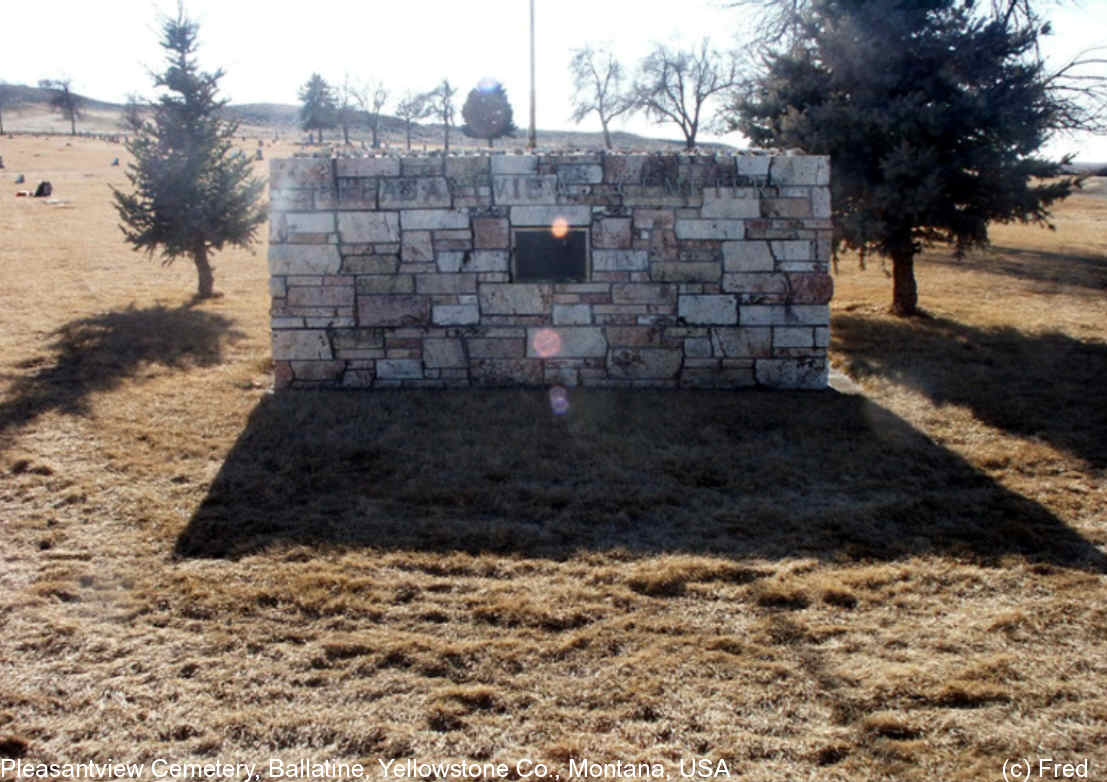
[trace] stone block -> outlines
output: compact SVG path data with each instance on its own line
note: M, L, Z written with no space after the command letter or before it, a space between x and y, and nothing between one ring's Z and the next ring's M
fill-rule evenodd
M738 323L738 314L736 298L731 295L680 295L678 302L678 315L690 324L725 325L734 325Z
M675 226L675 212L671 209L661 209L637 208L633 211L633 226L635 230L673 230Z
M745 154L736 157L736 172L739 177L755 178L767 178L773 158L767 154Z
M446 158L446 167L445 174L447 178L460 180L464 182L472 182L476 177L485 182L490 169L489 157L484 155L464 157L451 156Z
M548 227L553 225L556 220L563 219L571 226L588 226L592 220L591 207L587 206L512 206L510 212L512 227Z
M404 209L414 208L423 209L451 206L451 196L446 178L441 176L406 177L380 179L379 203L381 208Z
M491 170L493 175L515 175L536 174L538 170L538 158L533 155L508 155L492 155L491 160Z
M811 201L808 197L803 198L785 198L765 199L761 200L761 217L769 219L781 218L790 219L799 219L812 217Z
M406 156L400 158L401 167L400 174L404 177L424 177L441 175L444 170L442 157L424 157Z
M754 273L728 273L723 275L722 287L723 291L756 296L770 296L782 298L789 294L789 283L787 275L769 272L756 272Z
M557 176L563 185L600 184L604 179L604 171L602 166L596 164L576 165L561 164L557 168Z
M327 186L331 183L332 175L330 160L296 158L298 159L275 159L270 161L270 188L278 190L297 188L309 188L313 189Z
M655 327L645 326L607 326L606 333L609 342L612 347L626 347L661 346L661 330Z
M475 293L477 289L476 275L471 273L459 273L457 274L427 274L415 276L416 286L416 292L420 294L435 295L446 295L468 293Z
M483 284L479 290L481 312L485 314L508 315L545 314L551 312L552 288L549 284L493 284Z
M398 242L400 238L400 227L399 214L395 212L339 212L337 219L340 241L348 244L371 243L385 243Z
M833 298L834 282L830 274L816 272L814 273L796 273L790 275L792 302L796 304L826 304Z
M331 343L325 330L279 330L272 333L272 356L274 360L329 360L333 359Z
M772 329L768 327L737 327L735 328L715 328L711 330L711 336L716 354L729 358L753 358L770 356L772 351Z
M426 368L440 368L463 367L467 365L467 359L460 339L428 339L423 341L423 361Z
M357 298L359 323L368 326L404 326L421 325L427 323L429 312L428 298L422 296L404 295L364 295Z
M587 304L553 304L553 321L554 325L584 325L591 324L591 307Z
M745 238L745 224L742 220L724 219L679 219L674 222L677 239L711 239L734 240Z
M812 206L811 217L821 219L828 219L832 217L831 193L829 187L815 187L811 193L811 204Z
M347 274L361 275L366 274L394 274L398 269L400 258L395 255L351 255L343 258L342 265L342 271Z
M649 255L647 250L593 249L592 254L592 267L594 271L612 272L623 271L646 271L649 267Z
M333 212L287 212L281 214L279 218L270 221L270 242L296 242L300 238L305 236L310 237L318 236L333 237L335 230L335 218Z
M272 244L269 248L268 260L270 275L307 274L336 274L341 266L341 259L337 245L328 244L292 245Z
M433 324L440 326L452 326L471 325L479 323L480 313L476 304L461 304L457 305L433 305Z
M800 325L825 326L829 324L829 307L825 305L743 305L740 314L740 325L745 326Z
M280 298L285 296L287 292L286 278L282 276L271 276L269 279L269 286L270 296L276 298Z
M316 382L333 381L341 377L346 366L346 361L290 361L290 367L297 381L311 381Z
M357 277L356 286L358 294L390 294L413 293L415 289L413 274L380 274Z
M525 341L521 339L469 338L466 342L469 357L473 359L508 358L522 358L526 354Z
M756 189L751 187L717 188L708 187L703 193L704 202L701 213L704 218L722 218L735 219L756 218L761 216L760 200Z
M712 344L709 338L686 338L684 341L684 352L686 357L691 358L707 358L712 356Z
M402 234L401 251L401 258L404 263L428 263L435 260L435 256L430 232L422 230L404 230Z
M773 256L767 241L755 240L751 241L735 241L723 242L724 271L741 273L748 272L774 271L775 266Z
M361 350L379 349L384 347L384 330L379 328L351 328L335 330L332 337L332 343L335 351L343 352Z
M411 379L424 377L423 362L419 359L377 359L376 364L376 377L380 379Z
M507 249L510 245L510 234L508 220L503 218L482 217L473 219L474 247L478 249Z
M369 157L365 158L338 158L336 163L338 177L363 177L398 176L401 172L399 159L390 157Z
M440 273L454 273L460 271L463 262L465 258L469 253L465 251L440 251L436 253L435 261L437 268Z
M289 287L287 297L288 305L292 307L350 307L354 305L355 292L353 286L313 286L311 287Z
M574 358L605 357L607 352L607 342L602 328L594 327L574 326L576 327L540 328L528 328L527 357L556 358Z
M773 348L809 348L814 347L814 329L810 327L773 327Z
M775 185L788 186L816 185L823 186L828 185L830 180L830 169L829 158L825 156L805 156L786 156L773 158L770 170L770 182Z
M720 264L716 262L687 262L672 261L653 263L650 268L651 280L667 282L693 282L716 283L720 280Z
M632 244L631 218L609 218L599 219L594 225L592 237L593 248L630 248Z
M771 251L777 262L804 261L814 260L814 243L809 240L779 240L770 242Z
M402 226L404 230L449 230L466 229L470 228L468 211L463 209L405 209L401 214Z
M681 349L655 348L615 348L610 351L607 358L607 369L610 377L632 379L670 379L676 377L682 365L683 353Z
M495 204L512 205L546 205L557 202L558 181L556 175L516 175L514 176L493 176L493 199Z
M612 300L614 304L636 304L640 303L651 304L671 304L676 301L677 285L646 283L626 283L612 285Z
M509 256L507 250L474 250L468 254L468 259L464 260L461 268L467 272L477 272L481 273L492 272L509 272Z
M604 160L604 181L613 184L624 184L637 183L641 181L645 165L648 158L643 155L607 155Z
M757 359L755 366L756 381L760 385L776 388L821 390L826 388L828 383L828 372L825 360L817 358L809 359Z

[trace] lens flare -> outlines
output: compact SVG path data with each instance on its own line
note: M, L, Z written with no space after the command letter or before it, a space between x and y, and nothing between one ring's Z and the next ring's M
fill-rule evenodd
M556 217L551 226L551 232L554 237L558 239L564 238L569 233L569 225L567 219L563 217Z
M542 358L550 358L560 354L562 345L561 338L557 331L547 328L539 329L534 335L533 342L533 347L536 354Z
M551 409L554 414L559 416L563 415L569 411L570 405L568 397L568 392L563 386L555 386L550 389L549 394Z
M501 85L498 79L487 76L478 81L477 89L482 92L493 92Z

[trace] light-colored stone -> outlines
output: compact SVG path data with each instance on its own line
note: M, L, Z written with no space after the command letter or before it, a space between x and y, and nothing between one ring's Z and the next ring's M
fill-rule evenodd
M468 272L509 272L509 253L505 250L474 250L468 254L468 260L462 262L462 270Z
M814 331L812 327L773 327L773 348L809 348L814 347Z
M770 173L770 182L775 185L813 185L824 186L829 184L830 171L829 158L825 156L803 156L779 156L773 158Z
M737 241L723 242L724 269L728 272L750 272L773 271L775 267L773 255L770 250L768 242L761 240L751 240L747 241Z
M814 249L813 242L809 240L779 240L770 242L771 251L778 262L795 261L809 261L814 259Z
M335 216L333 212L287 212L282 214L278 220L272 221L270 228L270 241L288 241L295 242L298 235L308 234L313 235L333 235L335 231Z
M474 241L474 247L478 249L507 249L510 245L510 234L508 220L503 218L482 217L473 219Z
M537 157L533 155L492 155L491 160L491 170L494 175L515 175L536 174L538 161Z
M557 175L563 185L597 184L603 182L603 168L599 165L569 165L563 164L557 167Z
M461 209L405 209L401 214L402 226L404 230L456 230L469 228L469 214L467 210Z
M592 266L594 271L614 272L621 271L646 271L649 267L649 258L647 250L593 249L592 254Z
M740 219L760 217L760 202L756 189L751 187L717 188L707 187L703 193L704 202L701 212L704 218L719 218Z
M400 175L400 159L391 157L373 157L369 158L337 158L337 176L342 177L361 177L396 176Z
M400 241L400 229L399 214L395 212L338 212L338 230L341 242L348 244L389 243Z
M632 240L631 225L631 218L617 217L608 217L598 220L595 224L592 238L594 248L615 248L620 249L630 248Z
M733 325L738 323L738 314L736 298L732 295L680 295L678 301L678 315L689 324L722 325Z
M362 276L357 279L356 288L359 294L379 294L412 293L415 291L413 274L397 274L389 273Z
M527 357L556 358L573 358L604 357L607 352L607 342L602 328L575 326L574 327L540 328L528 328Z
M510 205L546 205L557 202L558 181L556 175L519 175L517 176L493 176L493 200L495 204Z
M337 245L328 244L294 245L275 245L270 245L268 258L270 275L302 274L336 274L341 266L341 259Z
M736 157L736 167L737 175L741 177L767 177L772 159L771 155L765 154L744 154Z
M423 362L418 359L377 359L376 364L376 376L381 379L411 379L424 377Z
M677 239L714 239L731 240L744 239L746 227L744 222L740 220L724 219L677 219L675 223L675 230Z
M716 262L675 262L661 262L652 264L650 270L651 279L656 281L673 282L693 282L718 283L720 276L720 264Z
M634 283L624 284L620 283L612 285L612 300L614 304L670 304L675 303L678 286L673 284L642 283Z
M454 295L464 293L475 293L477 288L476 283L476 275L471 273L460 273L456 274L424 274L415 276L417 293L431 295Z
M479 291L481 313L486 314L497 314L506 315L545 314L551 310L552 288L547 284L483 284Z
M457 305L433 305L433 323L440 326L471 325L479 323L480 313L476 304L461 304Z
M364 295L358 297L358 305L359 323L368 326L407 326L425 324L428 318L428 301L426 297L409 295Z
M289 307L353 307L355 295L354 286L329 286L289 287L287 299Z
M510 210L512 227L550 227L560 218L565 220L570 226L587 225L591 222L591 208L587 206L513 206Z
M766 296L785 297L789 292L788 278L785 274L766 272L756 273L728 273L723 275L722 289L726 291L757 296Z
M428 339L423 341L423 357L424 365L429 368L465 367L467 363L464 350L459 339Z
M427 176L429 177L411 177L385 178L380 181L379 202L381 208L418 208L451 207L451 198L447 181L444 177Z
M271 297L278 298L285 297L287 290L286 278L282 276L271 276L269 280L269 288Z
M438 271L442 273L452 273L460 271L464 259L467 253L464 251L439 251L436 255L435 260Z
M829 187L818 187L813 189L811 193L812 217L822 219L832 218L831 194Z
M586 325L591 323L591 307L587 304L553 304L553 321L554 325Z
M272 356L274 360L329 360L333 358L331 343L325 330L277 330L272 333Z
M706 338L686 338L684 341L684 348L685 356L691 358L704 358L712 356L712 344L710 339Z
M415 231L404 230L402 234L401 258L404 263L428 263L435 260L435 256L430 232L421 230Z

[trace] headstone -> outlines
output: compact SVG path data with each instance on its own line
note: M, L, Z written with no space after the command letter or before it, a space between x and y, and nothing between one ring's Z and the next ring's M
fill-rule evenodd
M17 184L21 184L25 183L25 178L24 174L18 174L15 180L16 185Z
M3 160L2 156L0 156L0 169L3 169L4 167Z
M256 154L255 158L257 161L261 161L264 159L263 156L263 152L261 148L260 147L256 150Z
M111 166L116 167L120 165L119 159L120 158L116 157L112 160Z
M50 197L53 191L52 184L48 181L41 181L36 189L34 193L34 197Z

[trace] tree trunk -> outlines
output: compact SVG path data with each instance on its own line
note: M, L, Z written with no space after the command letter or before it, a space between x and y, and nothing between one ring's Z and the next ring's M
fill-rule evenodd
M445 125L444 140L444 153L449 153L449 124Z
M608 151L612 149L612 143L609 131L607 122L605 120L602 125L605 147Z
M70 119L71 123L71 135L76 136L75 113L71 113Z
M493 141L494 141L493 137L489 137L488 142L489 149L494 147Z
M406 149L409 153L411 150L411 121L407 119L405 131L406 135Z
M343 127L344 140L344 144L348 147L350 143L349 138L348 126L344 124Z
M893 267L893 301L891 311L894 315L905 316L916 315L918 298L916 281L914 274L914 249L909 243L892 251L891 255Z
M379 148L378 135L378 124L374 123L371 129L372 131L372 147L375 149Z
M213 297L214 293L213 289L214 279L213 270L208 261L208 249L205 243L199 242L193 252L193 257L198 275L197 299L205 299Z

